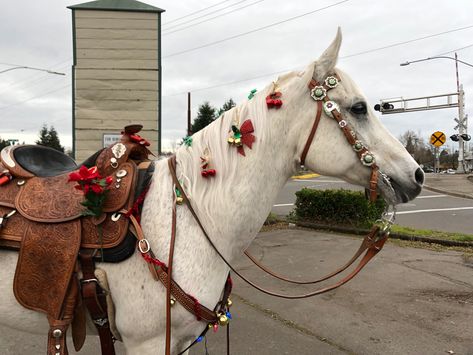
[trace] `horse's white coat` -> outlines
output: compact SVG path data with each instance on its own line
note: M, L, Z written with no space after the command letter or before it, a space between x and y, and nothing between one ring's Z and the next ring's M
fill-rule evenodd
M334 69L341 41L340 30L333 43L317 61L308 66L304 72L288 74L278 79L284 104L280 110L266 108L265 99L273 85L269 85L252 99L227 112L208 127L194 135L192 147L181 147L177 152L177 171L205 228L221 252L231 261L241 254L254 238L265 220L277 195L296 168L315 116L316 104L310 96L307 85L312 77L321 82ZM119 264L99 264L107 273L116 308L116 322L129 355L164 353L165 305L165 288L159 283L154 281L139 253L135 253L131 258ZM174 278L184 290L198 298L202 304L212 309L219 299L227 275L228 269L211 248L185 206L177 206L177 236L174 260ZM342 79L339 87L330 91L330 98L338 103L345 118L374 155L382 171L394 178L400 187L398 193L406 193L411 199L421 190L415 181L414 174L418 166L397 140L389 134L371 110L363 117L357 118L348 111L352 104L363 99L363 95L347 75L337 70ZM333 119L323 115L305 165L321 174L339 177L357 184L367 186L370 170L362 165ZM156 161L156 170L144 207L142 219L144 232L159 259L167 261L171 224L171 210L173 195L172 180L165 160ZM21 308L11 291L17 253L0 251L0 323L21 330L46 334L48 327L44 315ZM172 339L173 353L177 353L193 340L206 325L195 320L193 316L177 304L172 310ZM251 119L255 128L256 141L252 150L245 147L246 158L237 154L236 148L229 146L226 140L232 121L242 123L247 119ZM200 175L200 157L208 146L211 154L211 164L217 171L216 177L205 179Z

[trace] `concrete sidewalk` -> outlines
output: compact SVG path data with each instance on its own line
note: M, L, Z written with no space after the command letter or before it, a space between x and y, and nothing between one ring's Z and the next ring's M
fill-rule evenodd
M469 198L473 199L473 175L457 174L441 174L427 173L425 176L425 181L424 188L437 192L459 197Z

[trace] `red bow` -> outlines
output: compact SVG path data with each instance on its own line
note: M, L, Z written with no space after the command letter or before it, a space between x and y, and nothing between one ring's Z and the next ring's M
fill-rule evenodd
M254 130L252 123L250 119L249 119L245 121L244 121L240 128L241 136L241 141L242 145L238 146L237 150L241 155L245 156L244 145L248 146L248 148L252 149L252 144L255 142L256 138L253 134Z
M128 136L132 142L137 143L144 146L150 146L150 143L144 138L137 134L135 134L127 133L126 131L122 131L121 134L124 135L128 135Z
M283 95L279 92L274 92L266 97L266 101L268 108L280 108L282 105L283 104L281 99L278 99Z
M202 176L204 177L215 176L216 174L216 170L214 169L206 169L208 170L203 170L201 173Z

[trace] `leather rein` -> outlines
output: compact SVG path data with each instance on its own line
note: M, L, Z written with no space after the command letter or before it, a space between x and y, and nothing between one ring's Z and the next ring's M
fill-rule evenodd
M216 247L199 218L177 176L176 169L176 156L174 155L168 159L168 165L175 189L179 191L184 202L191 213L209 244L230 270L251 286L266 294L286 299L303 299L324 293L337 288L354 278L364 267L383 247L389 235L394 215L388 220L385 213L379 223L375 224L363 240L359 248L350 260L333 272L314 280L296 280L277 273L264 266L252 255L246 250L245 255L256 265L271 276L286 282L297 284L315 284L329 279L347 270L364 252L364 255L350 273L332 285L321 288L311 292L293 295L280 293L263 288L247 278L235 269ZM134 233L138 240L138 248L144 258L148 263L149 268L155 280L159 280L166 288L166 355L170 355L171 329L171 307L175 301L179 302L186 310L195 315L197 320L207 322L209 326L203 331L202 336L211 326L219 323L219 318L228 308L228 300L231 289L231 278L227 279L221 300L212 311L201 304L192 296L183 291L172 278L172 270L173 256L176 234L176 197L173 190L172 228L169 256L167 265L156 259L148 241L145 237L137 220L132 215L130 218L134 227ZM317 110L314 122L310 133L301 155L300 162L303 167L322 115L322 110L337 121L348 142L357 154L362 164L371 168L369 194L371 202L377 199L377 184L379 173L374 157L357 137L355 132L351 129L343 118L336 103L328 98L327 92L337 86L341 79L335 74L327 77L322 85L312 79L309 84L311 97L317 102ZM180 354L186 351L195 344L196 340Z

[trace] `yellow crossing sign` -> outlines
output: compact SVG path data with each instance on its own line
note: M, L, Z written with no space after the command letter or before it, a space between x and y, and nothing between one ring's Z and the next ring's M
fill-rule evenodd
M435 146L438 147L442 146L446 141L446 137L444 133L440 131L437 131L433 133L430 138L430 143Z

